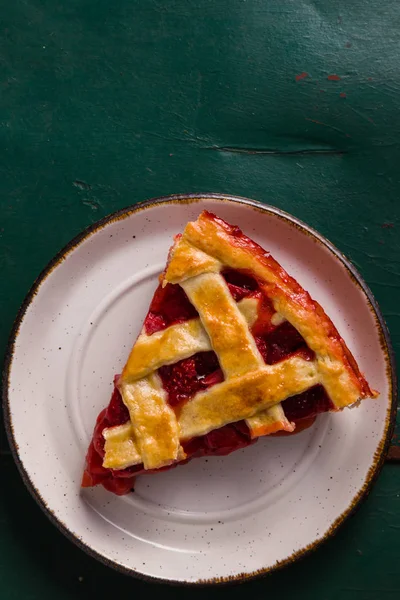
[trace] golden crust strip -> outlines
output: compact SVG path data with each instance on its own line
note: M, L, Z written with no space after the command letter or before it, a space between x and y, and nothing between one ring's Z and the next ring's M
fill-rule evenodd
M249 418L245 420L253 439L259 437L282 431L293 432L295 428L295 424L290 422L286 417L281 404L278 404L265 411L261 411Z
M129 411L133 430L142 461L146 469L158 468L170 464L176 460L182 460L185 456L179 442L179 426L174 412L167 402L166 393L163 389L158 374L154 374L132 383L123 383L119 386L123 401Z
M103 429L103 436L105 440L104 448L105 454L102 467L114 469L122 469L142 462L141 456L138 450L135 440L131 422L129 421L123 425Z
M218 273L222 268L222 264L217 260L205 252L200 250L185 240L178 239L172 249L169 258L168 274L169 274L168 282L173 283L179 283L189 278L208 272ZM164 281L164 287L168 281Z
M291 396L303 392L319 382L316 364L298 357L294 357L271 366L267 365L257 371L249 373L240 377L235 377L198 394L183 406L179 415L180 439L190 439L207 433L228 423L244 419L248 419L260 411L271 407Z
M263 366L264 362L258 350L253 337L250 332L247 322L233 299L226 283L220 274L207 273L187 280L181 284L190 301L194 305L198 312L203 325L211 341L212 348L217 355L221 367L227 379L234 376L239 376Z
M192 319L183 323L171 326L161 331L148 336L145 334L141 334L133 347L122 374L122 380L128 382L132 382L146 376L155 371L162 366L175 363L180 360L187 358L198 352L206 351L211 349L209 339L199 319Z

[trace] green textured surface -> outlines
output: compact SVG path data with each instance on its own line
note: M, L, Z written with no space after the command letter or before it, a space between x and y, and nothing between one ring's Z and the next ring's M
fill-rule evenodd
M320 0L312 2L281 0L121 0L112 4L103 0L17 0L0 5L0 266L3 280L0 289L0 352L4 351L12 320L31 283L53 255L81 229L110 212L147 198L176 192L211 191L243 195L273 204L308 222L337 245L359 268L380 304L397 350L400 343L400 202L400 121L397 113L400 101L400 6L398 2ZM260 581L205 593L225 596L246 592L258 597L268 593L290 598L394 599L399 597L400 464L386 465L367 502L334 539L300 563ZM148 595L150 585L115 574L71 545L41 514L21 482L2 435L0 459L4 480L0 502L0 599L85 598L107 594ZM200 596L206 592L158 587L157 592L171 597Z

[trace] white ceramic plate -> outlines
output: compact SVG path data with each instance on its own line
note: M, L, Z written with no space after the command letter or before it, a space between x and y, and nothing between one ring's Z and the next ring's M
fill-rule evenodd
M388 336L376 304L365 284L343 256L328 242L294 218L271 207L238 198L210 195L171 197L145 203L107 218L83 233L61 252L38 279L21 309L11 339L5 373L5 412L10 441L25 483L51 519L76 543L106 563L130 573L168 581L195 583L247 578L292 561L333 533L367 491L382 463L393 419L392 374ZM196 459L187 465L158 475L138 478L135 493L119 498L99 487L81 492L80 487L84 458L98 412L108 404L114 375L120 371L145 315L173 236L205 208L234 224L272 253L327 311L352 350L372 387L382 392L378 401L366 400L358 409L320 416L312 428L290 438L263 438L255 445L223 458Z

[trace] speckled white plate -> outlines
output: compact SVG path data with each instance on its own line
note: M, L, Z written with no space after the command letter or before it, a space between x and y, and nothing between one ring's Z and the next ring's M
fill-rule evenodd
M19 314L11 338L5 369L5 413L10 442L25 483L53 522L76 543L101 560L128 573L177 582L214 582L248 578L292 561L332 534L368 490L382 463L393 419L394 409L390 343L380 312L363 280L345 258L322 237L292 217L276 209L247 200L232 197L188 195L150 201L102 220L70 243L43 272L29 294ZM81 491L80 486L84 457L98 412L108 404L114 375L120 371L142 323L174 235L182 230L188 220L195 219L205 207L240 228L269 251L324 307L348 343L372 387L382 392L378 401L366 400L358 409L320 416L313 427L291 438L264 438L253 446L223 458L197 459L185 466L157 475L138 478L135 493L119 498L99 488Z

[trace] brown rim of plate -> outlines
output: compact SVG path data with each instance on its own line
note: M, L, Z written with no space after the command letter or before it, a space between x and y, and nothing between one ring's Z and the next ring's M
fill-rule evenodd
M36 279L20 307L11 331L6 350L2 376L2 392L5 427L13 456L25 485L33 497L50 520L65 536L92 557L122 573L152 582L186 586L203 586L241 582L256 578L288 565L310 553L335 534L340 526L360 505L361 501L367 497L380 472L387 454L395 425L397 402L397 382L394 353L387 327L377 302L368 286L351 262L327 239L302 221L280 209L257 201L242 197L215 193L177 194L147 200L112 213L86 228L69 242L47 265ZM112 222L125 219L132 214L160 204L195 203L203 200L212 200L242 204L255 208L261 212L274 215L289 223L330 250L343 265L354 282L364 294L372 311L380 336L381 345L387 365L387 373L391 390L391 403L386 415L385 430L364 483L347 508L333 523L326 533L307 546L271 566L249 573L244 573L232 576L193 581L180 581L149 576L123 566L105 557L80 540L53 512L43 499L30 478L19 456L17 443L14 436L8 391L9 379L15 341L22 321L26 312L44 280L67 256L86 239Z

